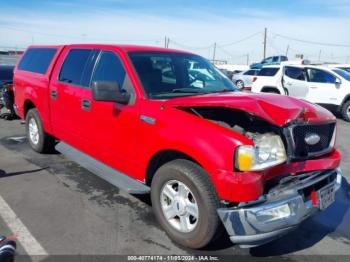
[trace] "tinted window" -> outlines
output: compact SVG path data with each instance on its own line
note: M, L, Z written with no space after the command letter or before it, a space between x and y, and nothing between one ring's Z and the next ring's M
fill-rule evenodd
M271 62L278 62L279 61L279 57L273 57L273 61Z
M0 81L12 81L13 79L13 67L7 66L0 66Z
M20 70L28 71L41 74L45 74L56 52L56 48L32 48L27 50L19 63L18 68Z
M340 69L334 69L333 71L348 81L350 81L350 73L347 71Z
M249 70L245 72L244 75L255 75L255 71L257 70Z
M279 70L279 68L263 68L259 71L258 76L272 76L276 75L276 74Z
M302 68L292 67L285 67L285 75L293 79L304 81L306 80L305 73L303 69Z
M281 59L282 63L284 61L288 61L288 58L286 56L282 56Z
M59 81L75 85L89 87L91 77L93 62L96 57L97 51L89 49L73 49L69 51L69 52L62 66L61 71L59 77Z
M335 83L336 78L335 77L335 76L325 71L317 69L309 69L311 68L307 69L309 80L310 82L325 83Z
M125 70L120 60L117 55L112 52L108 51L103 51L101 54L100 58L95 70L92 81L109 81L116 82L118 83L120 87L122 87L125 79L125 74L126 76Z
M272 57L269 57L265 59L260 63L266 64L264 63L271 63L272 61Z
M350 67L341 67L340 69L344 70L348 72L350 72Z

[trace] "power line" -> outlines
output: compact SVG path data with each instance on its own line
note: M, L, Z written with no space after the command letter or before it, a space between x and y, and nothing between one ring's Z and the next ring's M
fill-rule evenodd
M346 44L340 44L328 43L320 42L305 40L300 39L283 35L279 34L273 33L273 35L290 40L304 43L309 44L325 46L342 47L350 47L350 45Z
M197 50L204 49L209 49L213 47L213 44L212 44L208 46L191 46L183 44L177 42L172 39L168 38L168 41L180 47L188 49L193 49Z
M230 45L234 45L247 40L256 36L257 35L261 34L262 32L260 31L258 32L257 32L253 34L239 40L226 44L222 44L219 46L223 47L230 46Z
M65 38L76 39L83 40L81 39L86 39L94 41L116 42L155 42L157 43L161 41L159 40L152 39L134 40L119 40L113 39L99 38L95 38L85 37L87 36L83 34L80 36L65 35L57 34L53 34L40 32L36 31L26 30L0 25L0 27L10 30L15 31L22 32L26 33L31 34L41 35L51 37Z

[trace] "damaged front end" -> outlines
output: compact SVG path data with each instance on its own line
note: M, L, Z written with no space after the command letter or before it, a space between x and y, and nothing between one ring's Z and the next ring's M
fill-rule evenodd
M218 213L230 237L231 241L244 247L250 247L260 245L275 239L293 230L303 221L319 210L324 210L335 201L335 192L340 188L342 176L341 171L333 161L334 168L321 168L320 162L334 151L336 131L336 125L334 120L330 120L319 123L310 123L299 114L297 119L293 119L282 125L276 125L255 114L234 108L206 106L181 107L182 110L222 126L248 138L252 141L252 145L241 145L236 148L234 160L234 172L240 174L243 179L245 172L253 172L260 173L264 178L264 184L263 195L253 201L233 203L225 203L227 207L218 209ZM307 165L313 163L312 167Z

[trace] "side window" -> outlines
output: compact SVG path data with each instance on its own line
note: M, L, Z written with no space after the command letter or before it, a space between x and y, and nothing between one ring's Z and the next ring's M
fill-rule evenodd
M275 62L273 63L278 62L279 62L279 57L275 56L277 57L273 57L272 62Z
M244 75L255 75L255 71L257 70L249 70L245 72Z
M59 81L75 85L89 87L92 68L92 60L95 59L96 54L97 50L87 49L74 49L70 50L63 63L59 76Z
M285 75L293 79L304 81L306 80L305 73L303 68L293 67L287 67L289 66L285 67Z
M262 64L271 63L272 61L272 57L269 57L265 59L262 61Z
M20 70L32 72L41 74L45 74L57 50L56 48L31 48L26 51L19 63L18 68Z
M311 68L307 69L309 80L310 82L323 83L335 83L336 77L329 73L325 71L318 69Z
M106 81L117 82L122 89L124 82L126 75L125 69L124 68L118 56L114 53L110 51L102 51L97 65L95 71L93 75L92 81Z

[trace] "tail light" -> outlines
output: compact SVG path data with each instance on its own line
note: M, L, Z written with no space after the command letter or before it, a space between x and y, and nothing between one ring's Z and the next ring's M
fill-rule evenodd
M254 78L253 76L252 82L255 82L257 79L256 75Z

